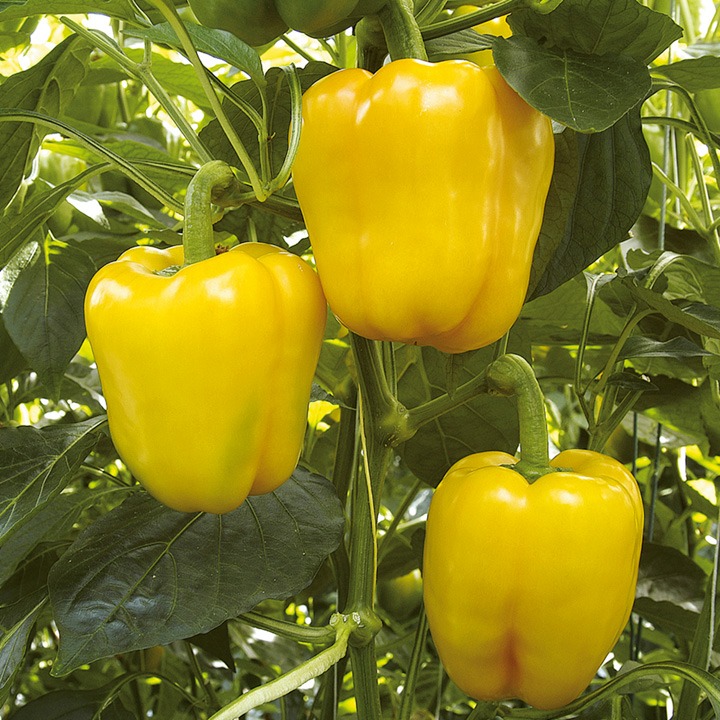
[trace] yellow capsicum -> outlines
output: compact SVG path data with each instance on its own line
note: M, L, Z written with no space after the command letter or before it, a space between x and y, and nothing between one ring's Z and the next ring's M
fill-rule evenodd
M341 70L318 81L304 94L301 139L293 167L294 186L303 212L323 287L331 309L346 327L367 338L430 345L447 352L460 352L486 346L501 337L515 321L526 296L531 262L542 219L554 161L551 121L527 104L504 81L495 68L480 68L469 61L453 60L433 64L412 58L389 62L374 75L362 69Z
M540 709L557 709L577 697L587 686L625 628L633 604L643 529L643 506L636 481L621 463L600 453L581 449L561 451L549 464L535 460L547 456L547 431L537 430L545 420L538 387L533 388L533 421L523 408L525 388L519 391L522 460L501 452L486 452L468 456L451 467L433 495L427 522L423 570L425 605L433 639L449 676L466 694L484 701L519 698ZM518 358L506 355L488 370L488 379L498 384L501 392L517 385Z
M186 254L182 246L167 248L135 247L98 271L88 288L85 304L86 325L107 405L110 433L119 454L130 470L153 496L175 510L225 513L239 506L248 495L273 491L293 473L301 449L306 425L308 401L326 321L326 305L317 274L300 258L266 243L245 243L216 256L212 239L209 193L187 191L198 211L186 213L185 247L191 246L196 261L184 265ZM233 173L223 163L209 163L210 170L228 179ZM198 243L206 246L198 255Z

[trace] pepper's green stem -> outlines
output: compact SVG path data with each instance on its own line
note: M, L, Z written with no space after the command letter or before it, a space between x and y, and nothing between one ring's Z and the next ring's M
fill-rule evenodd
M558 471L549 464L549 439L545 412L544 397L534 373L531 367L524 358L513 354L505 354L495 361L487 368L487 380L491 394L516 395L517 399L520 430L520 461L513 467L531 483L546 474Z
M386 4L378 13L391 59L412 58L423 60L427 60L427 55L420 29L414 17L412 0L387 0Z
M213 715L209 720L234 720L254 708L284 696L327 671L346 654L349 640L352 633L356 631L361 621L356 615L346 616L334 615L330 624L335 628L336 636L334 644L285 674L246 693Z
M184 257L186 265L208 259L215 255L211 202L217 202L224 194L235 192L239 183L230 166L222 161L216 160L205 164L197 172L188 185L185 201L185 216L183 234Z

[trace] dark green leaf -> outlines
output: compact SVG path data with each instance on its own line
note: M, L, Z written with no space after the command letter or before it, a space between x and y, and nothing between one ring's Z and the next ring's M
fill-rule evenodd
M703 570L688 557L674 548L646 542L642 550L636 595L639 598L647 597L657 602L666 601L689 610L697 612L702 604L705 590L706 576Z
M0 229L0 266L8 262L15 252L20 249L52 214L56 211L57 207L85 181L86 173L82 174L51 189L42 186L38 183L34 183L31 192L19 210L8 213Z
M681 607L673 603L665 601L656 601L646 597L640 597L635 600L633 610L643 618L654 624L655 626L686 640L691 640L697 625L698 613Z
M92 690L62 690L51 692L32 701L18 710L13 716L17 720L96 720L100 718L104 720L137 720L137 716L125 709L120 701L116 700L104 708L104 704L109 694L117 690L114 682L106 689L101 688Z
M655 58L674 42L682 37L683 30L666 15L652 11L635 0L565 0L550 14L540 14L530 9L515 11L508 17L512 31L528 35L549 45L590 55L621 54L632 57L645 65Z
M64 372L85 338L83 303L87 286L96 270L95 265L90 257L78 248L61 241L47 238L32 262L21 271L12 287L3 314L8 334L31 366L57 397Z
M689 303L682 301L672 301L666 298L663 294L636 284L627 278L626 285L635 299L641 304L659 313L669 320L682 326L700 335L720 339L720 308L702 303Z
M0 589L0 701L1 703L9 685L22 665L37 617L47 602L46 580L49 569L56 558L56 554L47 554L39 557L20 568Z
M684 337L678 337L663 342L640 336L631 336L623 346L619 357L624 358L661 357L682 358L708 356L713 356L713 353L706 350Z
M15 377L22 371L28 368L27 362L10 338L5 327L2 315L0 315L0 384L3 384Z
M720 57L710 56L704 56L696 59L688 59L655 68L652 70L666 77L691 92L695 92L706 89L720 88Z
M633 110L611 128L601 133L585 135L566 130L556 138L556 167L547 203L542 227L533 259L529 298L544 295L577 274L624 239L643 208L652 176L649 152L643 136L638 110Z
M6 79L0 86L0 107L37 111L56 118L72 98L73 93L87 71L85 66L91 47L86 41L73 36L60 43L39 62L26 71L17 73ZM0 210L6 207L17 191L29 165L35 157L40 139L48 132L29 122L1 122L0 127ZM3 6L17 7L17 3L0 3L0 21L4 19ZM37 1L37 5L49 5Z
M489 450L499 450L512 453L516 451L519 437L516 408L512 399L480 394L475 398L420 428L414 437L401 447L401 454L408 467L419 478L431 485L436 486L453 463L468 454ZM406 347L402 352L407 356L398 361L399 387L399 399L409 408L416 407L448 391L448 375L445 355L431 348ZM456 368L451 383L466 382L484 370L494 356L491 348L465 354L462 368Z
M143 493L132 497L84 531L54 567L50 579L51 597L61 638L59 654L53 672L61 676L90 661L119 653L166 643L206 632L269 598L287 598L310 584L322 561L339 545L344 522L343 511L330 482L299 468L276 492L249 498L239 509L225 515L189 514L172 511Z
M506 39L498 37L493 44L493 55L498 68L509 85L530 104L553 119L574 130L584 133L606 131L646 97L651 87L651 80L645 64L629 56L599 56L582 54L572 50L542 46L530 38L519 36Z
M0 543L4 542L12 533L17 531L48 503L56 497L72 478L83 461L91 451L100 436L99 429L105 418L94 418L80 423L52 426L42 430L28 427L6 428L0 429Z
M614 373L607 378L607 383L624 389L633 392L645 392L657 390L657 387L649 381L630 371L624 371L622 372Z

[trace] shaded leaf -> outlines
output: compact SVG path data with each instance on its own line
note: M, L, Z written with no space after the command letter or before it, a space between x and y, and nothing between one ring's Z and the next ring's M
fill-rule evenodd
M714 354L704 349L688 339L683 337L677 337L667 341L658 341L650 338L639 336L632 336L624 343L619 358L667 357L674 358L682 358L708 356L713 356Z
M675 548L646 542L642 549L636 594L637 598L647 597L656 602L671 602L676 605L692 611L699 611L702 604L705 590L706 576L703 570L687 556Z
M72 36L60 43L40 61L24 72L16 73L5 80L0 87L0 107L37 111L56 118L70 100L86 71L85 66L91 47L85 40ZM28 122L0 122L0 209L5 208L13 197L21 183L28 167L37 152L40 140L48 131ZM11 5L17 7L17 3L0 3L0 22L4 19L3 6Z
M516 407L513 399L493 396L483 393L435 420L421 427L413 438L404 443L400 449L403 459L415 476L435 487L453 463L468 454L489 450L500 450L511 453L516 451L519 439ZM480 374L493 358L493 349L489 348L465 354L462 367L453 366L453 372L449 374L445 355L431 348L406 347L403 351L408 357L402 362L398 360L398 391L401 402L410 408L416 407L457 387L459 382L463 383Z
M100 717L104 720L136 720L136 716L125 708L119 700L115 700L105 707L106 698L112 693L117 691L116 683L112 683L106 688L101 688L90 690L62 690L51 692L33 700L19 709L13 717L19 720L95 720Z
M50 593L61 638L60 651L52 673L62 675L93 660L123 652L159 645L204 633L269 598L287 598L310 584L322 561L339 545L344 521L342 509L330 482L299 468L276 492L250 498L236 510L223 516L200 513L181 513L168 509L144 493L133 496L85 530L53 568L50 578Z
M48 503L54 499L73 477L79 466L91 451L100 436L100 427L106 420L101 417L74 424L52 426L42 430L29 427L0 428L0 543L4 542L12 533L17 531Z
M577 274L627 237L628 232L642 211L652 176L649 152L642 133L639 112L636 108L605 132L585 136L566 129L556 140L556 167L546 205L544 218L534 255L528 298L546 294Z
M53 393L53 397L57 397L64 372L86 337L83 306L86 289L96 270L95 264L85 252L65 242L48 237L31 262L18 275L9 294L3 315L8 333L19 350Z

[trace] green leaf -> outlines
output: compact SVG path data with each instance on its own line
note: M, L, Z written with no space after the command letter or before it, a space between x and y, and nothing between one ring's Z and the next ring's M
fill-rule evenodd
M90 11L135 23L141 21L133 2L129 0L93 0L92 6L88 7L88 0L8 0L0 3L0 22L38 15L84 14Z
M193 41L195 48L199 51L225 61L236 68L247 73L254 82L261 86L266 84L261 61L257 51L229 32L222 30L208 28L192 23L186 23L185 26ZM175 32L168 23L162 23L147 29L130 29L125 33L132 37L145 38L156 44L161 44L181 50L182 46Z
M260 93L264 92L268 104L267 113L271 119L269 152L271 164L270 173L274 176L281 167L288 149L288 137L291 115L291 102L289 89L284 73L278 68L271 68L266 75L266 87L262 92L253 81L247 80L234 84L231 89L236 96L262 114L263 106ZM246 148L255 166L260 167L260 150L258 146L258 135L256 127L243 111L228 99L222 103L229 119ZM235 167L241 167L240 161L217 120L213 120L200 132L200 138L214 157L225 161ZM323 62L311 62L297 72L304 93L314 82L338 69Z
M0 702L3 702L13 678L22 667L26 651L38 616L47 603L47 576L50 568L57 557L55 553L46 553L27 561L0 589Z
M663 294L636 284L633 280L625 279L626 285L635 299L638 303L659 313L669 320L682 326L700 335L720 339L720 308L696 302L692 304L682 300L670 301Z
M56 118L72 98L75 89L83 79L91 47L85 40L72 36L65 40L50 52L39 62L26 71L17 73L6 79L0 86L0 107L37 111ZM37 153L40 139L48 132L29 122L1 122L0 127L0 210L6 207L15 194L22 181L28 167ZM0 21L4 19L2 6L11 5L17 7L17 3L0 3ZM45 6L53 3L36 3Z
M687 59L666 65L653 68L653 72L662 75L691 92L696 92L706 89L720 88L720 57L709 55L694 59Z
M105 707L106 699L117 691L116 683L110 683L107 687L90 690L61 690L50 692L29 702L13 714L14 720L94 720L98 718L105 720L136 720L137 716L125 708L119 700L115 700Z
M548 14L539 14L530 9L514 11L509 17L509 23L514 33L527 35L547 45L590 55L623 55L628 56L646 65L682 36L684 31L666 15L652 11L635 0L564 0L555 10Z
M287 598L308 586L323 561L339 544L344 524L343 512L331 483L300 468L276 492L250 498L236 510L225 515L179 513L168 509L143 492L133 496L85 530L53 568L50 578L50 593L62 642L52 674L62 675L96 659L177 640L208 631L269 598Z
M475 398L420 428L414 437L406 442L400 449L403 459L414 475L434 487L438 484L452 464L468 454L489 450L497 450L514 453L519 441L517 413L513 399L479 394ZM460 382L466 382L482 372L493 358L492 347L464 355L462 368L454 367L451 376L447 371L447 356L431 348L419 348L407 346L398 360L399 400L408 407L414 408L450 390Z
M6 428L0 429L0 545L56 497L70 481L83 461L92 450L100 435L100 427L106 420L102 417L72 424L52 426L42 430L28 427Z
M495 38L493 45L493 54L497 67L510 86L530 104L553 119L572 129L583 133L600 132L608 129L645 98L651 88L651 80L645 64L629 56L602 56L582 54L572 50L540 45L533 39L520 36L507 38Z
M652 178L650 156L644 139L638 110L633 110L605 132L589 135L578 134L568 129L556 137L556 164L531 272L529 298L544 295L576 275L627 237L628 232L642 211Z
M97 268L86 252L64 242L48 238L32 260L19 274L12 287L3 314L8 333L24 357L57 397L64 372L85 339L83 305L86 288Z
M645 542L642 549L636 593L636 598L648 598L656 602L670 602L685 609L698 613L702 604L707 579L704 571L694 562L684 554L674 548L653 543Z
M676 337L666 341L660 341L641 336L631 336L624 344L620 353L620 358L666 357L679 359L693 357L712 356L715 354L704 349L688 339L683 337Z
M0 313L0 384L4 384L15 377L28 367L27 362L12 341L5 328L4 321Z
M37 182L33 184L31 192L22 205L21 210L8 212L0 229L0 266L6 264L10 259L53 214L59 205L81 185L93 171L89 170L51 189L46 189Z

